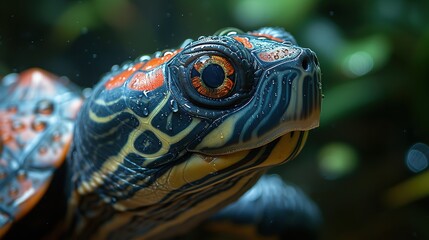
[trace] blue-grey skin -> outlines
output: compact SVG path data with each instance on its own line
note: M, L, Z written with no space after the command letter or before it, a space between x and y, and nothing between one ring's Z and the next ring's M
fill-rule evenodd
M279 175L263 175L256 184L235 202L227 206L205 222L205 229L210 230L215 230L227 225L231 232L225 230L224 232L212 231L218 238L213 239L222 239L227 236L238 238L251 238L253 239L276 236L280 239L317 239L317 233L320 228L322 221L321 213L315 203L299 188L290 184L284 183ZM253 229L252 236L243 235L247 232L243 229Z
M72 207L80 206L73 214L76 236L86 237L93 236L104 238L164 238L186 230L223 206L236 199L254 183L267 167L280 163L295 157L305 141L306 131L318 126L321 100L320 70L316 56L311 50L299 47L291 35L282 29L264 28L252 33L245 33L234 30L224 31L214 36L202 37L195 41L186 40L180 52L168 61L160 65L164 78L162 86L150 91L133 90L128 86L132 76L121 86L113 89L105 89L111 78L134 65L130 64L115 69L104 77L82 109L76 127L70 158L72 201ZM226 96L217 98L202 96L192 84L193 69L200 56L220 56L228 60L234 68L234 87ZM295 140L290 152L274 163L270 163L273 152L278 152L281 137L286 134ZM152 58L161 57L165 52L150 57L144 56L135 63L146 62ZM220 159L225 162L216 166L212 163ZM208 164L209 170L200 168L200 164ZM229 159L235 163L228 166L223 165ZM244 158L238 158L237 154L243 154ZM245 39L249 45L242 41L236 39Z

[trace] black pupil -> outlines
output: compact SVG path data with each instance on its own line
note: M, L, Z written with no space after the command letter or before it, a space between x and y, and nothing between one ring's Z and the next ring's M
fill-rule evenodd
M220 65L216 64L209 64L209 65L205 67L201 75L202 80L207 87L212 88L216 88L222 85L224 81L225 77L225 73L223 69Z

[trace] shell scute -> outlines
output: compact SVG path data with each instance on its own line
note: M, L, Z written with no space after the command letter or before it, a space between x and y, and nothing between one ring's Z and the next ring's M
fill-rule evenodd
M67 79L58 77L43 70L35 68L27 70L19 74L11 74L1 80L0 92L5 94L0 97L0 210L0 236L6 232L12 222L18 220L34 207L47 190L54 172L63 163L71 141L75 119L82 103L80 95L75 87L69 83Z

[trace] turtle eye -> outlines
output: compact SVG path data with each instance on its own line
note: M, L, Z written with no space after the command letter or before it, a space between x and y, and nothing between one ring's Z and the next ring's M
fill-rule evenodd
M203 55L195 61L191 73L191 77L192 85L198 93L206 97L217 99L229 96L233 89L235 84L234 69L233 65L225 58L220 56L212 55L214 56Z

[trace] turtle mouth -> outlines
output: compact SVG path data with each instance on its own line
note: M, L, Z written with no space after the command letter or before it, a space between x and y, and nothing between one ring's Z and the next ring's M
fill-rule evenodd
M206 179L206 183L204 189L211 186L227 181L232 178L247 175L252 172L259 172L273 166L279 165L296 157L302 149L307 139L308 131L291 131L277 138L265 145L233 152L223 154L197 153L193 154L190 160L186 165L185 170L178 171L179 175L188 182L194 182L190 179L196 179L195 175L206 176L212 176Z
M249 151L264 147L286 136L288 136L296 132L305 132L315 128L319 126L319 111L315 111L310 117L304 120L295 121L290 121L286 124L279 125L278 127L273 129L265 134L261 136L252 138L245 142L240 142L236 144L227 145L220 148L214 149L205 149L194 151L196 152L210 157L223 156L227 156L239 152L245 151ZM222 136L218 138L222 141Z

